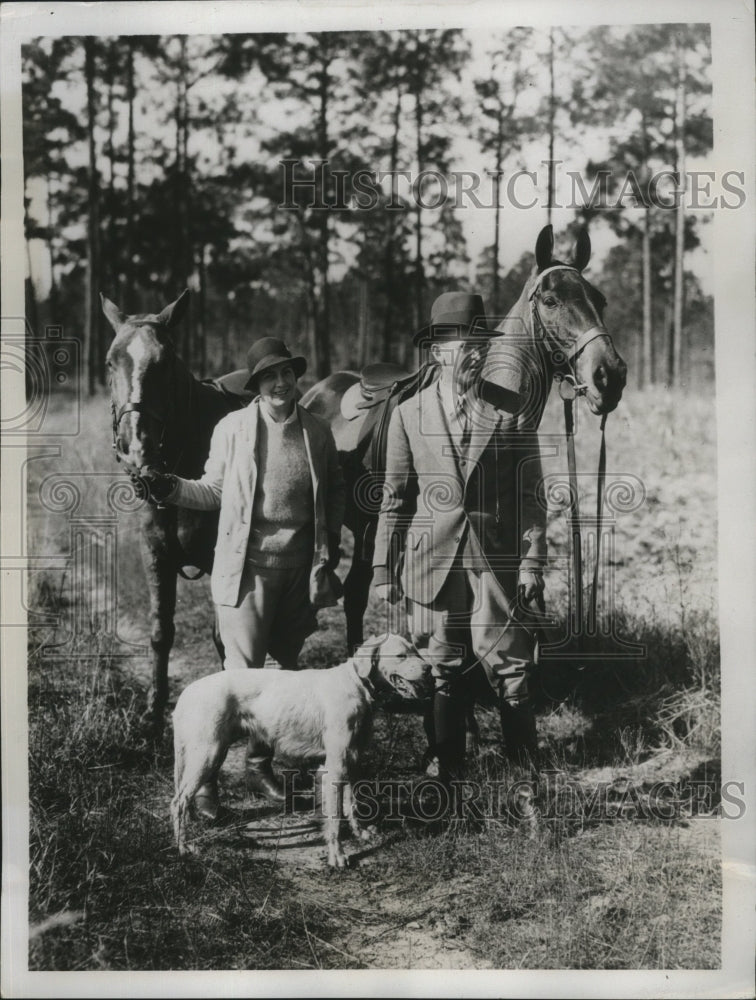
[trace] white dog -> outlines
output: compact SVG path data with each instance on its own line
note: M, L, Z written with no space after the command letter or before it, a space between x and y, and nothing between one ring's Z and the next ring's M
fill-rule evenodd
M325 839L330 867L342 867L347 863L339 842L341 816L345 814L356 837L370 838L357 824L351 788L360 753L370 735L372 710L377 701L400 698L418 699L428 695L432 687L429 665L411 644L396 634L369 640L346 662L333 668L292 671L267 669L222 671L193 681L180 695L173 714L175 761L175 795L170 806L176 841L180 854L192 852L186 841L186 824L192 798L201 786L215 779L232 742L247 738L253 748L257 743L292 761L317 760L326 762L323 786Z

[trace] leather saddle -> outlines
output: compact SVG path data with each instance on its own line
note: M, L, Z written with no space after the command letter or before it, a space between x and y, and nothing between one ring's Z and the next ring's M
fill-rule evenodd
M375 476L382 478L385 470L386 446L389 422L395 407L434 380L438 371L435 366L424 366L412 375L408 373L398 365L388 362L381 362L367 366L363 371L359 383L349 389L345 395L352 393L351 401L347 403L347 415L354 407L356 415L365 414L365 420L360 430L355 456L360 463Z
M203 382L224 395L236 398L241 402L251 402L255 395L244 387L250 378L248 368L243 368L212 378L203 379Z
M397 364L390 362L378 362L366 366L361 372L359 381L347 390L341 400L341 415L349 421L365 415L365 410L370 410L384 402L389 396L394 386L399 382L410 377L410 373Z

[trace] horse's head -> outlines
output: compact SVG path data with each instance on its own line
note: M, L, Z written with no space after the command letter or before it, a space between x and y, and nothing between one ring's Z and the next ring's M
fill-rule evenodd
M603 295L588 282L582 274L590 259L591 245L587 231L582 230L578 237L572 263L567 265L553 258L554 241L550 224L541 230L536 245L536 271L526 291L532 305L535 333L542 336L554 372L570 375L584 394L593 413L606 414L615 409L621 397L626 381L627 366L615 349L610 336L603 323L603 313L606 301Z
M103 311L114 331L115 336L106 357L110 388L113 419L113 437L116 457L136 473L147 466L161 468L167 428L176 421L176 361L171 332L187 311L189 292L185 290L180 297L157 314L127 315L121 312L113 302L101 295Z

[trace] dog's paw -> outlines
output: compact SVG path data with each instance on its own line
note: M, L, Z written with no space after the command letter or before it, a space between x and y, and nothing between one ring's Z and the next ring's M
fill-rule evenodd
M197 856L200 853L198 848L195 844L183 843L178 846L179 857L186 858Z
M348 859L339 845L330 844L328 850L328 865L330 868L343 869L348 867Z
M357 828L356 833L357 837L362 841L366 843L374 843L378 838L378 833L377 829L373 824L368 826L360 827Z

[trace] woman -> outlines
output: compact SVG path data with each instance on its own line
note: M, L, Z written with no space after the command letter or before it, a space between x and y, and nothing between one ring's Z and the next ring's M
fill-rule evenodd
M340 532L344 512L345 490L333 436L327 424L297 404L297 381L307 369L306 359L292 355L281 339L269 337L254 342L246 357L250 375L246 388L258 394L246 408L229 414L216 425L202 478L193 481L154 472L145 477L152 499L195 509L220 509L211 588L225 654L224 669L261 668L268 653L285 669L295 669L304 640L316 629L315 607L336 601L322 598L324 575L338 563ZM257 748L248 760L250 776L258 791L282 801L283 793L271 769L271 752ZM203 789L196 797L198 809L206 815L217 815L217 796L214 789Z

